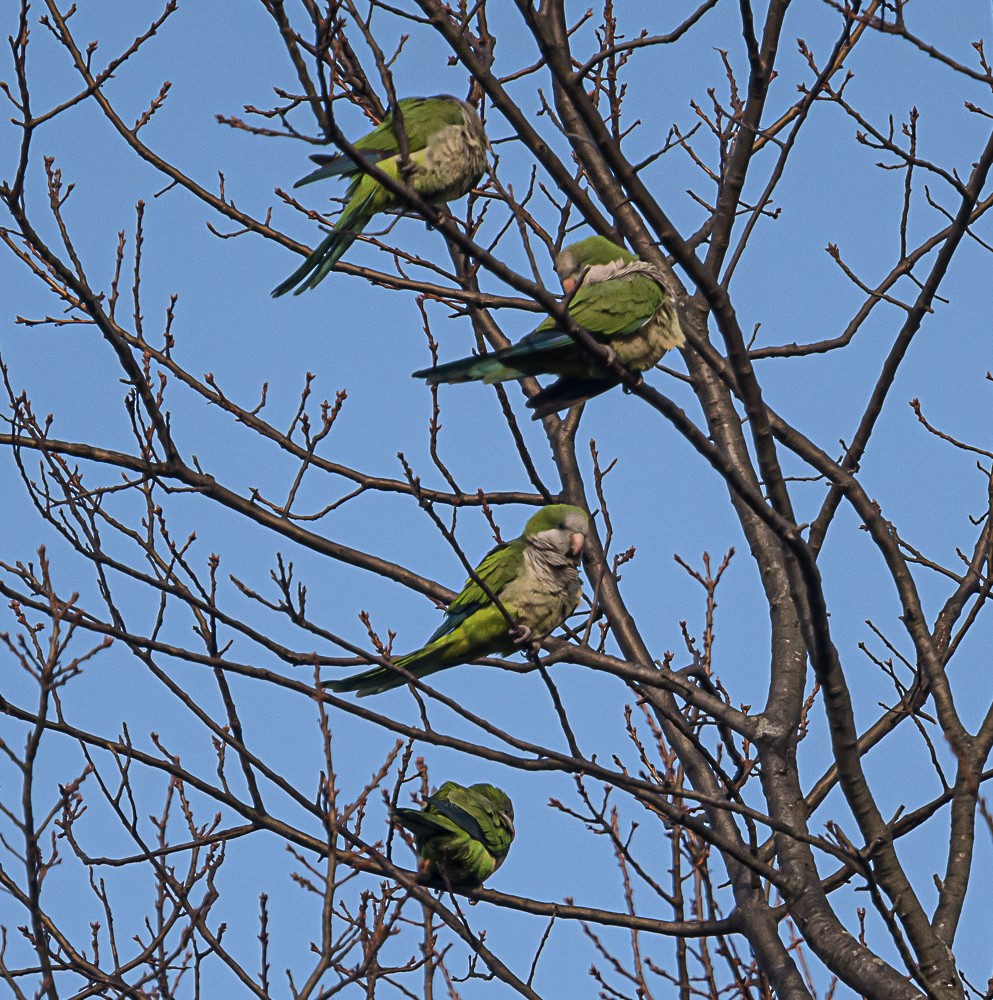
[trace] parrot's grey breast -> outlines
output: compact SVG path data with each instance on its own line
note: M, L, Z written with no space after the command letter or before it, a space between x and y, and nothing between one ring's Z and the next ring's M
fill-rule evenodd
M487 141L478 117L472 109L463 107L463 121L459 124L446 126L434 134L424 152L424 157L415 177L415 187L421 195L435 202L445 202L455 200L465 195L479 182L486 168Z
M577 564L571 559L556 553L544 552L530 546L525 550L523 570L500 593L500 600L514 616L531 630L533 640L543 638L560 625L578 604L581 588Z

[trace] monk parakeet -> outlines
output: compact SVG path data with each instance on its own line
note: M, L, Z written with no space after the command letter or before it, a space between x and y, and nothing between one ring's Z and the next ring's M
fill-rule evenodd
M509 654L519 645L539 640L557 628L577 606L581 588L577 566L589 529L589 516L578 507L556 504L544 507L529 519L521 536L492 549L474 571L518 625L512 629L504 615L479 584L470 578L448 608L443 621L424 647L393 661L417 678L494 653ZM346 679L325 683L334 692L356 691L362 697L403 686L407 680L398 672L385 667L376 667Z
M462 198L481 178L485 169L487 142L481 122L472 106L454 96L443 95L429 98L406 98L398 101L408 142L410 174L401 171L400 149L394 129L392 112L371 132L353 143L364 159L397 180L406 182L424 199L435 204ZM277 297L295 288L295 295L320 283L376 214L405 207L404 203L346 155L318 155L310 157L320 166L293 186L297 187L337 175L349 178L348 201L334 228L291 276L272 291Z
M620 363L637 372L652 368L668 350L686 342L675 310L657 269L604 237L592 236L562 249L554 265L567 294L573 294L568 304L569 315L601 343L611 348ZM488 354L455 361L413 373L431 384L479 381L490 383L552 373L560 377L527 402L537 418L587 400L619 384L617 379L609 374L549 317L517 344Z
M451 885L480 885L502 865L515 835L513 806L509 797L501 790L490 784L480 783L466 788L448 780L429 798L424 809L398 808L392 814L393 821L413 833L418 854L427 863L421 875L424 881L446 880Z

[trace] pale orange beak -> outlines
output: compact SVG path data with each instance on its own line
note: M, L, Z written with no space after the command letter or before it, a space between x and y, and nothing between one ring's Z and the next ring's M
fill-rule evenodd
M577 557L582 553L585 542L585 535L579 532L571 533L570 540L570 551L572 555Z
M562 280L562 286L566 295L571 295L576 287L577 283L575 279L571 278L566 278Z

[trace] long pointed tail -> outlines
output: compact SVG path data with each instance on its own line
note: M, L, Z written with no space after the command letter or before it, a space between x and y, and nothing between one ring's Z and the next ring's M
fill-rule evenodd
M413 377L424 378L430 385L445 383L451 384L475 381L494 383L555 371L576 349L571 337L552 326L544 328L544 324L515 344L489 354L462 359L413 373Z
M393 666L400 669L396 669L379 666L347 678L325 682L325 686L336 693L356 692L361 698L405 686L408 682L407 673L420 678L452 665L450 661L436 658L437 650L433 645L395 660Z
M368 220L354 220L353 226L343 226L341 222L334 228L306 259L300 267L272 291L272 297L279 297L294 289L296 295L319 284L351 245Z
M525 377L526 373L504 364L500 359L500 351L494 354L477 356L449 362L432 368L420 370L412 373L412 377L424 379L429 385L446 384L457 384L475 381L490 383L501 382Z
M297 296L307 289L314 288L326 277L369 222L373 214L364 205L354 207L348 206L334 227L320 244L315 248L298 269L273 290L272 297L280 297L292 289Z
M324 682L324 686L337 693L356 692L360 698L401 687L408 683L408 674L420 679L433 673L475 658L486 653L477 647L464 629L457 629L442 636L418 650L394 660L391 667L378 666L347 678Z

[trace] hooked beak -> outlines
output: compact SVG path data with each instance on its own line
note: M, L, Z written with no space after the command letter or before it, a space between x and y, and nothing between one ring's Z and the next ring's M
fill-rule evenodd
M585 542L585 535L579 532L573 532L570 537L570 552L574 557L578 557L582 553Z
M562 286L566 295L571 295L576 287L577 283L574 278L564 278L562 281Z

